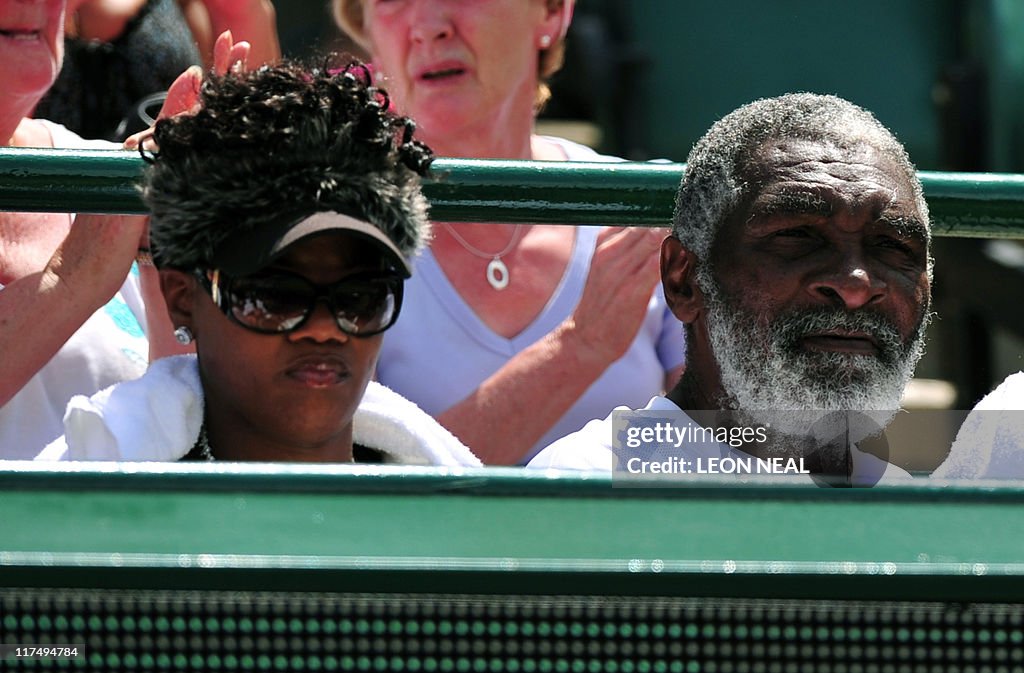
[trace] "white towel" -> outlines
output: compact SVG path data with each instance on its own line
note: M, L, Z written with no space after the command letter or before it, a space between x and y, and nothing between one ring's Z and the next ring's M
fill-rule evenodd
M353 418L353 443L376 449L386 454L386 462L411 465L481 466L480 460L452 434L413 402L375 381L371 380Z
M151 364L144 377L110 387L90 397L77 396L69 403L64 419L65 435L47 446L36 460L176 461L188 453L198 439L204 416L203 394L196 357L191 354L161 359ZM353 442L381 451L386 462L412 465L481 466L479 459L456 438L417 406L379 383L371 381L353 419Z
M183 355L160 359L150 365L143 377L111 386L89 397L82 395L73 397L67 407L64 418L65 435L47 446L36 460L109 460L132 461L176 461L188 453L198 439L204 416L203 394L195 355Z
M946 459L932 474L932 478L953 479L963 478L1024 479L1024 372L1019 372L1008 377L973 408L959 430Z

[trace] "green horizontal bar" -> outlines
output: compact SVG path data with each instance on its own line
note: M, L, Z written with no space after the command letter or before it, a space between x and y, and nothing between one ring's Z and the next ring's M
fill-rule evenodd
M434 176L425 186L434 219L452 221L509 222L666 226L671 218L674 196L685 165L668 163L579 163L452 159L441 159L434 163ZM138 154L119 151L0 148L0 210L47 212L144 212L134 185L144 165ZM1024 238L1024 174L920 172L938 236Z
M268 572L291 573L315 590L318 572L344 583L349 576L365 590L384 577L408 590L430 590L434 581L458 583L458 575L474 575L492 592L535 592L538 574L558 578L559 591L604 591L611 581L619 592L654 592L669 595L746 595L864 598L870 593L893 599L964 599L976 591L1005 600L1024 600L1024 488L960 487L931 483L869 489L820 489L810 485L735 486L733 482L671 489L620 489L606 476L582 478L490 468L474 469L275 465L77 464L44 471L36 465L0 464L0 585L78 574L84 583L97 570L135 569L157 583L167 570L235 572L237 588Z

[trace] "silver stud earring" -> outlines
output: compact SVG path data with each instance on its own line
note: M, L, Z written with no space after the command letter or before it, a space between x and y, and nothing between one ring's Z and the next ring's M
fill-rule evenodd
M552 39L550 35L545 34L540 37L539 43L541 49L546 49L550 47L552 42Z
M194 340L194 336L190 329L186 326L179 326L174 331L174 336L177 342L182 345L188 345Z

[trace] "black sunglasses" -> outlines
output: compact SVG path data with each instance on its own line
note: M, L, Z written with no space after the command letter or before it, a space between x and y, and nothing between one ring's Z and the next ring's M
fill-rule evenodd
M317 285L297 274L281 271L265 275L228 278L219 270L196 270L195 275L221 311L237 324L247 329L264 334L278 334L291 332L302 326L313 312L318 301L326 301L340 331L355 337L367 337L381 333L393 325L401 308L404 280L397 272L373 272L349 277L331 285Z

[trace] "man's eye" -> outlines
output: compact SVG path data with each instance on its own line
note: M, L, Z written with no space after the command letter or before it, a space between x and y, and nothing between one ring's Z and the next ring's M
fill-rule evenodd
M909 254L914 251L908 243L896 237L887 236L881 238L877 243L880 247L895 250Z

